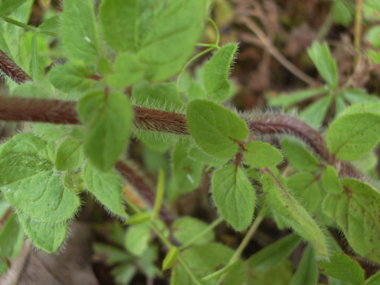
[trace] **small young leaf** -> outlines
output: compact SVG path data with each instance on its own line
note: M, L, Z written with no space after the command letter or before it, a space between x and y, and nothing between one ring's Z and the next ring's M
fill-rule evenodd
M86 91L91 88L94 84L94 80L90 79L93 75L87 68L85 64L81 61L71 61L66 64L54 67L49 73L49 79L55 88L67 93L74 92L81 92Z
M378 238L380 234L379 208L380 202L380 195L378 191L368 184L352 178L346 178L342 180L345 191L341 195L332 194L328 194L323 201L322 209L325 214L336 222L343 232L353 250L364 257L376 262L380 262L380 248Z
M251 256L247 261L247 265L252 268L265 270L278 265L288 256L301 241L301 237L294 234L290 234L285 237L268 246L267 246Z
M105 76L110 74L112 70L111 64L109 60L105 57L103 56L99 58L98 65L98 71L101 75Z
M228 75L230 68L230 66L233 60L238 47L237 44L227 44L218 50L213 56L205 65L203 69L203 82L205 89L208 93L212 101L220 102L227 98L230 94L230 84L228 80Z
M380 3L376 0L367 0L363 2L363 12L366 19L373 20L380 20L380 14L379 16L380 7Z
M107 95L103 92L98 91L87 94L79 102L77 108L81 121L89 128L84 145L85 154L96 167L103 171L108 171L114 164L125 149L130 135L133 115L131 105L126 95L119 92L112 92Z
M327 95L327 96L320 100L310 105L300 113L300 118L315 129L318 129L322 123L325 116L327 112L331 102L333 98L331 95Z
M183 107L183 103L180 97L176 86L174 82L156 83L150 84L145 81L135 85L132 90L131 100L135 104L141 106L152 107L152 104L155 109L159 109L169 111L176 111Z
M87 64L91 64L96 62L99 49L99 43L97 27L92 0L83 0L79 1L75 0L69 0L64 2L64 10L62 14L62 19L61 30L63 46L69 58L72 59L82 60Z
M82 149L82 142L74 138L68 138L58 147L56 155L55 165L57 170L69 170L73 171L77 169L82 165L84 157Z
M375 25L371 27L370 27L365 36L365 39L375 48L379 48L380 46L380 25Z
M122 88L127 87L140 81L144 78L146 72L144 67L138 60L137 55L130 53L122 53L124 54L119 54L115 60L113 67L113 74L108 75L106 79L109 86L116 88Z
M172 225L173 235L180 243L184 244L189 241L200 233L204 231L208 226L203 222L195 218L190 217L182 217L176 220ZM215 239L215 235L212 230L197 239L193 244L197 245L198 244L202 244L210 242Z
M231 157L238 151L238 145L236 141L244 140L248 134L248 129L246 123L233 112L213 102L201 100L195 100L190 102L187 112L188 126L191 134L201 149L213 156L220 159L226 159Z
M170 250L165 257L163 261L162 268L162 270L166 270L170 268L174 265L177 260L179 255L179 251L177 247L173 246Z
M289 285L296 285L313 284L317 284L319 271L318 271L316 255L315 250L312 246L311 244L308 244L303 254L303 256L295 274L294 275Z
M112 169L107 172L102 172L95 168L90 163L86 163L83 170L83 178L87 188L97 199L111 211L115 214L124 217L128 216L125 211L122 202L122 183L120 178Z
M324 93L328 91L328 89L324 87L323 88L313 89L304 90L288 94L281 94L275 97L269 99L269 105L274 106L280 106L284 108L290 107L290 106L313 97Z
M49 253L54 253L58 251L65 239L69 222L64 222L58 223L54 222L50 223L42 222L34 218L31 218L22 214L21 212L18 212L18 218L23 228L25 233L33 243L37 247Z
M300 172L291 176L287 181L287 185L293 195L300 201L301 201L306 210L310 213L313 213L318 207L321 199L321 195L319 187L317 183L317 177L309 173L304 172Z
M256 197L255 189L252 186L249 180L240 168L231 164L214 171L211 183L211 189L214 202L221 214L229 224L231 224L234 229L238 231L242 231L248 227L252 220L255 207Z
M359 159L368 153L377 145L380 140L380 115L376 110L372 111L370 108L371 104L361 106L355 105L346 109L339 118L332 122L326 134L326 141L329 151L340 159L348 161L351 161ZM366 110L366 106L369 108Z
M331 56L330 49L326 43L321 44L317 42L313 42L312 46L308 50L309 55L316 67L319 72L326 81L331 88L335 89L338 85L338 74L336 61Z
M343 192L343 188L337 173L334 167L330 165L325 167L326 168L321 177L322 187L323 185L324 189L330 193L337 194L339 194Z
M128 228L125 238L125 247L132 253L137 256L141 256L148 247L148 243L151 236L151 232L149 228L146 224L142 224L138 225L133 225Z
M23 234L21 228L18 223L16 217L17 216L13 213L12 213L5 222L1 230L0 231L0 258L8 258L10 257L15 253L13 252L18 250L17 245L17 237L20 233L20 231L23 239Z
M353 104L364 103L379 103L379 98L373 95L372 96L367 93L364 89L352 89L346 88L338 95L343 97L344 99Z
M279 216L287 225L292 227L298 234L313 243L319 257L327 257L328 255L326 239L321 229L308 213L282 186L279 182L275 181L273 177L269 174L264 174L262 177L263 189L265 193L267 202L275 214Z
M182 140L178 140L174 145L172 153L172 169L173 177L176 182L176 187L180 193L184 193L192 191L198 187L201 179L202 174L203 164L188 157L187 152L189 146L188 142Z
M353 260L348 256L342 253L331 252L330 261L321 261L318 266L323 269L322 273L337 279L356 285L360 285L364 284L364 271L357 262Z
M245 159L251 166L255 168L272 167L277 165L282 162L283 158L282 154L275 148L270 145L270 144L258 141L254 141L247 144L243 147L247 150L243 154Z
M151 217L151 215L150 214L146 212L141 212L143 213L138 213L131 216L129 218L126 222L126 224L131 225L132 225L142 224L149 221Z
M129 262L127 263L123 263L115 267L111 272L114 277L116 282L119 284L132 284L130 283L138 270L137 266L132 264Z
M285 154L286 158L289 162L296 170L303 171L315 171L319 168L319 163L317 159L307 150L303 143L297 140L287 138L281 141L281 148Z
M346 108L347 107L345 102L342 98L341 96L337 96L335 99L335 118L339 117L339 116Z

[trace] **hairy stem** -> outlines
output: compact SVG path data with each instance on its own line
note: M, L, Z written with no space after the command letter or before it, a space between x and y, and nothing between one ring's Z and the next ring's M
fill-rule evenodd
M15 82L18 84L20 84L24 83L28 81L32 81L31 77L25 72L10 58L1 50L0 51L0 70L2 71L8 76Z
M76 102L72 101L30 98L4 97L0 97L0 120L11 121L19 121L42 122L60 124L80 124L76 109ZM331 156L328 150L324 139L319 133L303 122L291 116L276 114L260 114L258 115L242 115L243 118L252 132L263 135L268 134L288 134L297 136L309 145L324 159L329 163L331 160ZM188 129L186 115L182 114L134 106L135 117L134 122L135 127L141 129L162 132L172 133L180 135L189 135L190 133Z

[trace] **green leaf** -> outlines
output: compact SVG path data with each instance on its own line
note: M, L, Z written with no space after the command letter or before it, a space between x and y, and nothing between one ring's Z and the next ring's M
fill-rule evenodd
M125 211L122 202L122 183L120 178L112 169L107 172L102 172L97 169L90 164L92 163L86 163L83 170L83 178L87 188L95 197L113 213L122 217L126 217L128 216Z
M245 267L248 273L248 280L254 280L255 285L288 285L292 277L293 273L293 264L287 259L283 259L279 264L272 267L266 268L260 269L262 268L250 268L249 265ZM251 283L246 283L249 284Z
M176 240L183 244L187 243L189 241L200 233L204 231L208 226L207 224L195 218L190 217L182 217L174 221L172 225L173 235ZM215 235L213 231L209 231L201 237L198 238L194 243L194 245L207 243L212 241L215 239Z
M198 99L207 99L207 95L205 90L202 84L198 82L192 81L191 81L188 88L186 94L185 92L185 97L190 101Z
M138 269L135 265L131 264L129 262L125 264L122 264L114 268L111 272L115 279L115 281L121 284L130 284Z
M203 164L188 157L187 152L189 145L189 143L183 140L178 140L174 145L172 153L172 173L175 180L176 189L183 193L189 192L195 189L199 186L202 174Z
M301 241L301 237L294 234L290 234L285 237L268 246L267 246L251 256L247 261L247 266L257 269L266 270L276 266L280 264L285 258L289 256L294 249Z
M349 5L352 4L344 0L334 0L331 8L333 13L335 22L342 25L347 27L351 24L353 20L353 16L352 9L349 9Z
M367 0L363 2L363 11L365 18L369 19L370 20L380 20L380 14L379 16L380 7L380 3L376 0Z
M215 157L221 159L226 159L231 157L238 151L238 145L236 141L244 140L248 134L248 129L246 123L233 112L213 102L201 100L194 100L188 105L187 114L189 130L195 141L202 150Z
M111 64L108 58L107 58L103 56L99 58L98 65L98 71L101 75L105 76L110 74L112 70Z
M308 53L316 67L319 72L331 88L336 89L338 86L338 74L336 61L332 58L329 47L326 43L321 44L317 42L313 42L312 46L308 49Z
M103 0L99 8L99 14L100 22L104 37L106 41L112 48L118 52L135 51L136 47L136 25L139 18L139 9L138 11L139 4L137 0Z
M103 171L109 170L115 163L126 147L130 135L133 116L132 107L126 95L119 92L112 92L107 95L103 92L98 91L87 94L79 102L77 108L81 120L88 128L88 132L84 144L84 149L86 157L99 169Z
M35 34L34 33L32 37L32 41L31 60L31 76L34 81L38 82L38 70L39 66L38 57L37 36L36 34ZM1 10L1 6L0 8Z
M170 268L174 265L177 260L179 256L179 251L177 247L173 246L169 251L165 257L163 261L162 268L162 270L166 270Z
M228 263L233 254L233 250L219 243L209 243L211 244L199 245L191 248L181 253L182 258L185 260L188 267L198 279L208 275L220 269ZM178 263L173 268L170 285L190 285L194 284L182 264ZM229 271L228 275L223 284L243 284L247 282L244 270L244 266L242 262L238 261L237 265ZM216 284L218 279L214 279L201 283L207 285ZM233 274L237 271L241 272L239 275ZM228 276L234 275L232 280Z
M326 141L329 151L338 158L347 161L351 161L359 159L371 151L380 141L380 114L374 109L370 109L372 104L367 104L362 106L356 107L357 105L347 108L345 112L341 114L341 116L331 123L326 134Z
M29 82L18 86L12 90L12 95L20 97L43 98L49 98L53 97L50 94L40 87L33 82Z
M92 0L83 0L79 1L75 0L69 0L64 2L64 10L62 14L61 32L63 45L66 52L69 58L72 59L82 60L87 64L95 63L97 59L99 48L99 42L97 28L94 11L93 2Z
M51 153L53 149L53 145L31 134L18 134L0 147L0 164L2 167L0 178L0 189L8 202L19 211L33 218L47 223L62 222L72 218L80 204L79 198L72 192L64 188L58 172L53 170L52 157Z
M368 95L368 93L363 89L352 89L346 88L338 95L343 97L344 99L353 104L362 103L379 103L379 98L373 95Z
M330 261L321 261L318 266L323 269L322 273L325 275L356 285L360 285L364 284L364 271L357 262L353 260L348 256L342 253L331 252Z
M341 96L337 96L335 99L335 118L339 117L339 116L346 108L347 107L345 102L344 101Z
M98 243L94 243L93 247L95 255L106 256L105 264L108 265L113 265L117 263L123 262L127 262L133 260L133 256L125 251L126 250L122 249L112 246L104 244Z
M163 153L169 150L173 144L174 139L175 135L167 135L157 136L157 132L144 130L140 130L134 135L141 141L151 150L156 152Z
M12 213L7 219L3 225L1 230L0 231L0 257L7 258L11 257L16 252L20 249L17 248L17 241L18 241L17 237L21 234L23 241L23 233L16 219L16 215Z
M150 214L146 212L141 212L143 213L138 213L131 216L130 217L126 222L126 224L131 225L143 224L144 223L149 221L151 217L151 215Z
M272 167L277 165L282 162L283 158L282 154L275 148L270 145L270 144L258 141L254 141L247 144L243 147L246 149L243 154L245 159L252 167L257 168Z
M190 148L188 152L189 157L199 162L212 166L219 166L223 165L227 163L229 159L218 159L208 154L203 151L197 146L194 146Z
M293 195L293 196L297 197L299 201L301 201L304 207L309 213L313 213L318 207L321 199L321 193L319 187L317 183L317 178L315 175L305 172L300 172L291 176L287 181L287 185Z
M148 243L151 235L149 227L145 224L142 224L138 225L134 225L129 227L126 234L125 241L125 247L132 253L137 256L141 256L148 247Z
M315 249L310 245L312 244L308 244L303 254L303 256L295 274L294 275L289 285L298 285L313 284L317 284L318 280L319 271L318 270Z
M57 170L69 170L73 171L77 169L82 165L84 157L82 149L82 143L80 140L73 138L69 138L64 141L60 145L57 150L55 164Z
M328 90L327 88L323 87L324 88L313 89L303 90L296 92L288 94L279 94L278 96L269 99L269 105L274 106L281 106L285 108L287 108L295 104L324 93Z
M203 82L205 89L209 95L211 100L218 102L225 100L230 94L230 84L228 80L228 76L231 64L233 60L238 47L237 44L227 44L218 50L212 57L205 65L203 69Z
M380 25L374 25L376 26L371 26L367 32L365 36L365 38L372 46L372 47L376 48L380 47Z
M4 16L12 12L17 9L17 8L29 0L8 0L6 1L2 1L2 3L0 6L0 15L3 16Z
M325 116L327 112L331 102L333 98L331 95L327 95L327 96L320 100L310 105L306 108L300 113L300 118L315 129L318 129L322 123Z
M352 178L346 178L342 180L345 191L341 195L329 194L324 199L322 207L325 214L336 222L343 232L353 250L362 256L376 262L380 262L380 248L378 238L380 235L380 224L379 215L380 195L378 191L368 184Z
M325 167L326 168L321 177L322 187L323 185L324 189L330 193L337 194L339 194L343 192L343 188L337 173L334 167L330 165Z
M203 32L204 21L206 4L204 0L195 0L191 1L181 0L158 1L114 0L105 0L100 7L100 21L105 39L109 45L119 52L125 52L136 53L138 57L138 61L146 65L148 72L147 76L150 81L162 81L178 73L191 55L194 47Z
M45 32L52 32L58 35L59 35L61 31L60 30L61 19L60 15L56 15L44 21L38 28L42 33Z
M107 83L110 87L119 88L124 88L136 83L140 81L144 78L146 72L144 67L138 60L137 55L130 53L124 53L118 55L113 65L113 73L106 77Z
M254 208L255 210L256 195L255 190L248 179L240 168L231 164L214 171L211 183L211 189L213 196L214 203L225 220L237 231L242 231L249 226L253 218Z
M270 174L264 174L262 177L263 189L268 204L272 209L273 212L279 216L286 225L291 226L299 235L313 243L318 257L328 257L326 239L321 229L304 208L289 194L277 180L276 182Z
M380 52L375 51L377 50L372 49L368 49L367 52L368 53L368 57L373 63L378 64L380 63Z
M299 140L295 140L292 138L286 138L281 141L281 148L290 164L297 170L302 171L316 171L319 167L319 163L316 157L311 154L306 148L304 144Z
M42 222L34 218L33 219L18 212L18 218L23 228L25 233L33 243L37 247L49 253L54 253L58 251L65 239L69 222L64 222L58 223L54 222L50 223Z
M151 108L175 112L176 111L183 107L183 103L180 97L176 86L174 82L156 83L150 84L145 81L135 85L132 90L132 94L131 99L135 106L136 105L149 107Z
M63 65L57 66L52 69L49 73L49 79L53 86L61 91L69 93L74 92L81 92L89 90L94 84L94 80L90 78L94 75L89 71L86 66L82 61L74 60L76 61L71 61Z

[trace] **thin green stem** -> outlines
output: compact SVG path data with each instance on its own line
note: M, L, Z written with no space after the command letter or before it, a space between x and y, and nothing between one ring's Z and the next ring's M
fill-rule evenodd
M217 48L216 44L201 43L197 43L196 46L203 47L212 47Z
M354 43L356 52L359 54L361 45L362 24L362 0L356 0L356 11L355 18L354 37ZM358 55L356 55L354 60L356 64L358 61Z
M189 275L194 283L194 284L198 285L202 285L202 284L198 278L194 275L190 268L180 254L178 257L179 262L181 263L185 270Z
M198 58L211 51L215 49L217 47L213 46L201 52L190 59L183 68L177 78L177 84L176 82L177 88L179 87L179 83L183 73L187 68L190 64L191 63Z
M159 238L169 249L174 246L162 233L158 227L153 221L149 221L148 223L152 230L154 230ZM203 285L202 284L194 274L186 263L182 256L180 254L178 257L179 262L181 263L185 270L189 275L192 280L193 280L194 284L201 285ZM126 198L124 199L127 203L132 209L134 211L137 213L141 213L142 212L139 208Z
M164 172L161 168L159 171L157 187L156 195L155 200L154 209L153 207L152 221L154 222L158 216L162 205L164 194L165 173Z
M6 16L0 16L3 20L9 23L34 32L36 33L40 33L56 37L59 35L53 32L45 31L41 31L37 28L26 24L13 19Z
M226 266L227 267L234 263L239 259L241 255L244 250L255 233L257 229L265 217L259 213L256 218L254 222L242 241L237 249L234 254L229 261ZM225 273L219 280L217 284L221 284L226 277Z
M236 261L229 265L224 267L223 268L208 275L202 278L201 281L207 281L217 277L223 274L228 272L230 270L236 265L238 260L236 260Z
M212 223L205 229L197 235L195 236L191 239L181 246L179 247L179 251L181 251L189 247L190 246L197 240L203 236L207 233L212 230L222 222L223 222L224 219L221 217L220 217Z
M215 44L219 50L220 46L219 48L220 38L220 33L218 28L216 24L211 18L207 18L208 22L209 20L210 22L213 26L215 30L216 34L216 42Z

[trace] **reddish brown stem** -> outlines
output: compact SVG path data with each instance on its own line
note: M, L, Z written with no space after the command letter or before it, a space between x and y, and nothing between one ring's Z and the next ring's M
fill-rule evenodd
M331 162L332 157L327 148L326 143L324 139L319 133L303 122L295 118L286 115L274 114L265 114L252 117L245 118L250 129L253 132L261 135L268 134L290 134L298 137L312 147L322 158L328 162Z
M150 206L154 206L155 200L155 195L152 190L150 186L145 182L143 178L139 176L137 172L131 167L126 164L126 163L122 161L118 161L115 166L119 173L127 179L139 192L147 202ZM160 210L160 215L165 223L170 225L176 218L170 213L162 206Z
M15 82L18 84L24 83L27 81L32 81L32 80L28 74L27 74L14 62L1 50L0 51L0 69Z
M76 109L76 102L72 101L30 98L0 97L0 120L11 121L20 121L43 122L59 124L80 124ZM298 119L289 116L276 114L263 114L265 115L247 116L243 116L248 126L254 133L263 135L266 134L289 134L294 135L300 138L308 144L324 159L329 162L331 161L331 156L327 148L324 138L316 131ZM135 117L134 124L136 128L160 132L165 132L183 135L190 135L187 125L186 115L182 114L134 106Z

